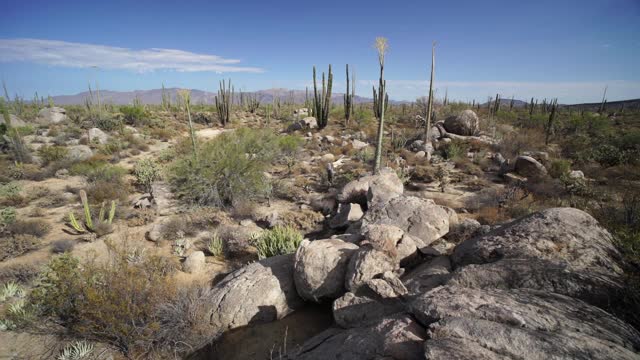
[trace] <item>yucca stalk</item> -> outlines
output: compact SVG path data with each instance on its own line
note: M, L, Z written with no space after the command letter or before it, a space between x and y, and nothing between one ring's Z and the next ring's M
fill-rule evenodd
M432 59L430 77L430 81L428 99L427 112L426 117L427 121L426 126L425 137L426 137L425 141L429 141L431 134L431 126L433 106L433 88L434 82L435 60L435 49L436 43L434 40L432 43Z
M331 102L331 97L333 74L332 76L331 65L329 65L328 75L325 82L325 73L322 74L322 88L319 94L316 77L316 69L314 65L313 70L314 96L314 102L313 106L314 110L314 115L317 120L319 129L323 129L327 126Z
M190 91L186 89L181 89L179 92L181 98L183 102L187 113L189 129L192 146L192 150L194 161L197 161L197 149L195 132L193 126L192 120L190 112Z
M377 113L379 121L374 168L374 173L379 173L381 166L381 158L383 143L384 119L386 102L388 101L388 97L386 93L386 82L384 79L384 64L386 52L388 51L388 42L386 38L382 37L377 37L373 46L377 49L380 69L380 74L378 92L377 96L374 97L374 109L378 109ZM376 94L375 87L374 89L374 95Z

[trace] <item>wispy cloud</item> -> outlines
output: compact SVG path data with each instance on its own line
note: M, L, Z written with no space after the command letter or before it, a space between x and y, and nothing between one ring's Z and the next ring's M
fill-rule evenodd
M79 68L96 67L107 69L119 69L140 72L146 72L158 70L172 70L186 72L247 72L256 73L263 72L262 68L244 66L240 65L241 61L236 59L229 59L214 55L196 53L174 49L151 48L138 50L109 46L51 40L31 39L0 39L0 62L29 62L48 65Z

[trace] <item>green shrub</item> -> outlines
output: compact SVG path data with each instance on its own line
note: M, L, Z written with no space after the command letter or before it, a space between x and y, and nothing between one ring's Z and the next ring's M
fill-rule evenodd
M218 257L222 255L223 253L223 243L221 237L216 233L214 233L208 241L207 240L206 247L207 251L213 256Z
M126 201L129 193L129 186L124 177L126 170L118 166L107 164L101 166L89 167L86 175L88 184L87 189L87 193L91 203L98 204L107 201L115 200Z
M618 165L624 162L624 152L620 149L612 145L608 144L602 144L596 148L593 152L593 158L601 165L605 167L609 167Z
M125 123L132 125L136 125L140 124L145 120L148 115L143 106L135 105L131 106L124 106L120 107L120 111L123 115Z
M446 159L456 159L465 156L466 149L464 145L456 141L452 141L447 144L443 147L443 154Z
M14 207L5 207L0 209L0 228L2 228L7 225L11 224L15 221L16 217L16 211Z
M568 174L571 168L571 164L570 161L562 159L556 159L551 162L549 170L549 174L554 178L560 178L564 175Z
M42 159L45 165L53 162L62 160L67 156L69 151L66 147L62 146L55 145L49 146L50 145L45 145L38 149L38 154Z
M242 128L221 135L215 139L199 146L197 161L190 155L184 155L170 166L169 173L169 181L173 188L175 194L183 201L189 204L219 206L233 206L243 201L249 201L268 196L271 188L269 182L264 173L275 159L281 152L276 135L268 129L255 129Z
M109 116L105 116L104 113L102 116L98 117L95 121L95 126L100 129L107 132L112 131L119 129L122 125L121 121L117 118Z
M291 227L277 226L270 230L267 230L255 236L251 241L252 245L256 247L260 259L266 258L279 255L294 253L304 238L298 231Z
M136 182L144 188L147 193L152 193L152 183L161 179L161 173L160 168L154 160L150 159L143 159L138 161L133 169L133 173L136 178Z

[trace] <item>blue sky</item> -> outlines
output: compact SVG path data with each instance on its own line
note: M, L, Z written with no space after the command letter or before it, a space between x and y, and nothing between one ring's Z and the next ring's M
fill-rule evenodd
M472 1L224 1L33 1L5 1L0 29L0 75L11 91L30 98L36 90L43 95L73 94L86 90L88 82L98 81L101 89L118 90L151 89L162 85L215 91L221 78L231 78L236 87L252 90L280 87L303 89L310 83L312 65L325 69L329 63L334 66L335 92L344 90L344 63L356 68L357 94L370 97L372 81L377 80L377 58L371 44L376 36L387 36L390 46L385 70L390 98L409 101L427 93L431 40L437 40L436 79L437 94L461 100L484 100L498 92L505 98L556 97L563 103L598 101L607 85L609 101L640 97L640 0Z

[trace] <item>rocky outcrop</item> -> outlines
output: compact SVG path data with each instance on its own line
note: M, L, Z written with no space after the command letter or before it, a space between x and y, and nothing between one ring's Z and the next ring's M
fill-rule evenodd
M314 129L318 127L317 120L315 117L306 117L296 122L295 122L289 126L287 130L290 132L301 130L305 130Z
M230 274L214 287L211 302L210 319L213 327L223 331L258 322L268 322L283 318L302 304L302 300L297 294L294 283L294 254L276 256L252 263Z
M346 273L345 284L346 288L351 291L356 291L368 281L388 271L392 271L397 269L398 265L397 261L386 253L369 247L362 247L352 256L349 262Z
M547 176L547 171L545 167L538 161L532 157L528 156L519 156L516 160L514 169L517 174L529 178L539 178Z
M448 133L452 133L457 135L470 136L476 135L479 131L479 118L473 110L463 110L459 115L446 118L444 122L444 127Z
M378 175L369 175L347 183L337 195L337 200L342 203L357 203L366 207L370 202L383 202L392 198L402 195L404 188L402 182L398 177L394 170L387 168L383 168Z
M412 360L424 359L423 346L426 335L424 328L408 315L397 315L382 318L373 325L345 330L331 328L317 335L308 341L298 350L289 356L289 359L308 360L330 360L334 359L351 360L395 359Z
M398 227L413 238L418 248L423 250L433 242L449 232L449 221L450 215L444 208L436 204L431 200L408 196L391 198L387 203L379 203L369 209L363 218L362 224L364 228L369 225L392 225Z
M351 203L349 204L339 204L338 210L336 214L329 223L329 226L334 229L345 228L349 226L352 223L361 219L364 214L362 210L360 205L356 203Z
M345 291L345 277L349 260L358 248L358 246L338 239L328 239L313 241L304 240L296 252L295 256L294 273L294 279L296 287L298 293L303 299L316 302L329 299L335 299L341 296Z
M423 325L428 327L429 338L424 345L426 358L450 358L464 354L470 358L517 358L538 359L563 358L634 359L640 346L640 335L635 329L602 310L580 301L563 295L528 289L511 290L491 289L482 290L455 286L443 286L435 289L414 300L411 305L411 312ZM444 354L443 347L453 352Z
M108 135L100 129L98 128L92 128L88 130L88 138L89 142L94 143L101 144L105 144L107 143L109 139L109 135Z
M59 123L67 119L66 110L60 107L48 107L40 110L37 117L36 121L40 124L45 125L49 125Z
M86 145L74 145L67 148L68 152L66 158L73 161L79 161L86 160L92 157L93 153L90 147Z

